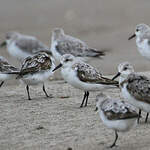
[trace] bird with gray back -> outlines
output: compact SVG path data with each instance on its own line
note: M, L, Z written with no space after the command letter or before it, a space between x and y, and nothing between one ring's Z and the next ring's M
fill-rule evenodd
M84 61L89 59L90 58L96 57L100 57L100 58L105 55L106 50L97 50L88 46L87 44L79 39L66 34L65 34L63 29L59 28L55 28L52 32L51 45L51 51L56 60L60 62L60 59L62 55L67 54L71 54L76 57L80 57Z
M119 80L119 84L121 89L121 92L123 96L129 103L138 108L139 108L139 114L138 123L141 116L141 110L142 110L147 113L145 121L146 124L148 117L148 116L150 112L150 78L149 80L146 76L135 73L133 67L130 63L126 62L122 63L118 66L118 71L117 75L113 77L113 79L118 78L116 77L120 76Z
M35 53L42 50L46 50L50 51L49 48L40 41L35 37L21 34L22 33L16 32L9 32L7 33L6 34L6 40L0 45L1 47L6 46L9 54L14 57L20 60L22 60L27 57L30 56L31 56Z
M137 117L138 119L138 115L136 112L134 107L126 102L119 99L112 98L102 93L101 93L96 96L96 110L94 111L98 111L101 119L106 126L111 129L115 131L115 139L111 146L109 147L111 148L115 146L116 146L116 142L118 138L118 132L125 132L130 130L136 123Z

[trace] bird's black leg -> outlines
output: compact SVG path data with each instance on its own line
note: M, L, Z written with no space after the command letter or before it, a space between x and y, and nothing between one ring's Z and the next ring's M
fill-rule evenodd
M147 123L148 118L149 114L148 112L145 119L145 123Z
M26 88L28 96L28 100L31 100L29 90L29 86L27 84Z
M139 109L139 112L137 121L138 125L140 120L141 114L141 109Z
M45 85L43 83L43 92L45 93L46 97L50 97L49 96L46 91L45 89Z
M115 139L113 143L110 147L111 148L115 146L116 146L116 142L118 138L117 130L116 132L115 130Z
M84 102L87 95L87 92L85 91L83 99L81 104L80 107L83 107Z
M2 81L0 85L0 88L4 83L4 81Z
M87 106L89 94L89 90L88 92L87 90L86 99L85 108Z

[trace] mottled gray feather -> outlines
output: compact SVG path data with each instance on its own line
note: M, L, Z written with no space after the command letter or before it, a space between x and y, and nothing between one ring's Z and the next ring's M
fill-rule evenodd
M72 66L74 70L78 71L77 72L77 75L78 77L81 81L95 84L103 84L112 85L116 85L116 86L118 85L118 81L114 81L110 79L103 77L102 74L93 67L88 64L81 62L83 63L76 63Z
M50 57L47 53L43 52L41 52L37 54L36 55L27 57L24 61L22 65L20 73L18 77L19 78L27 74L33 74L39 72L45 71L50 69L52 64L51 58Z
M105 52L103 51L99 51L95 49L91 48L89 48L87 44L84 42L76 38L72 37L68 35L65 35L61 36L58 40L57 38L57 43L56 48L58 52L62 55L67 54L71 54L76 57L89 57L104 56L105 54Z
M103 101L102 101L100 106L102 111L103 111L107 118L107 119L112 120L117 120L128 119L137 118L138 116L138 114L136 112L134 107L126 102L115 99L111 99L109 98L107 99Z
M126 81L127 83L127 89L130 94L138 100L141 101L145 102L150 104L150 81L146 76L135 74L137 73L133 73L129 75Z
M18 68L17 68L10 64L8 62L4 57L0 56L0 72L5 73L10 73L18 71Z

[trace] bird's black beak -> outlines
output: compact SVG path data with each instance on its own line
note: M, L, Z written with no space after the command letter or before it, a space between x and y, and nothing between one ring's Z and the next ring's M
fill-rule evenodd
M122 74L119 72L111 79L113 80L120 76Z
M98 111L98 107L96 107L94 111L97 112Z
M2 42L2 44L1 42L0 47L2 47L6 46L7 42L6 44L6 41Z
M134 34L127 39L130 40L135 37L137 36Z
M59 65L55 67L56 68L52 70L54 71L51 72L53 72L63 66L62 65L61 62Z

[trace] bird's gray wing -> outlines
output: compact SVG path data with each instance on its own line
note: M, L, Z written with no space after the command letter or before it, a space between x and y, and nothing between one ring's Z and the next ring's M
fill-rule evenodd
M22 37L16 40L16 46L18 46L21 50L29 53L32 54L38 51L43 50L48 50L48 47L42 43L42 42L35 38L32 38Z
M67 54L71 54L76 57L94 57L103 56L105 55L105 51L99 51L95 49L91 48L88 47L86 43L78 39L74 38L70 36L65 35L65 37L61 38L58 40L57 39L57 43L56 48L58 52L62 55Z
M146 103L149 103L150 105L150 81L146 76L135 74L130 74L127 81L128 81L127 88L128 92L135 98L138 100L142 101Z
M104 113L109 120L120 120L124 119L137 118L138 116L138 115L132 105L129 104L123 101L117 100L111 100L107 99L101 103L101 107Z
M147 43L150 48L150 34L149 30L144 34L143 35L140 39L142 40L140 41L142 41L146 39L147 39Z

